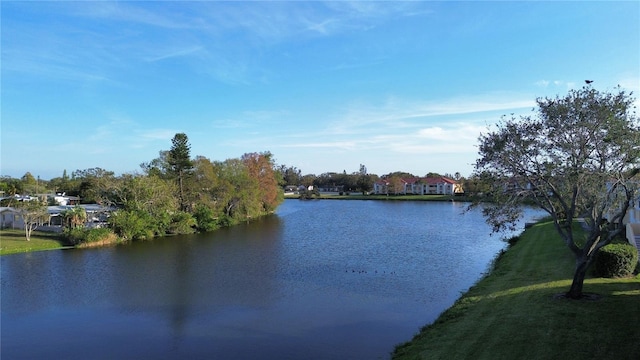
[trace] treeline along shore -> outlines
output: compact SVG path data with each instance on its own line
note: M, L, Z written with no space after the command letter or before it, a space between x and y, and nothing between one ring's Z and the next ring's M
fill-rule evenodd
M4 197L2 206L16 211L19 215L28 241L32 230L52 220L46 205L56 205L56 199L65 198L72 205L79 202L99 204L105 214L92 214L100 224L93 227L85 225L91 222L86 211L79 206L67 206L67 210L60 213L57 220L64 229L64 238L67 244L86 246L90 243L102 244L116 242L143 240L159 236L211 231L272 213L283 200L282 183L271 152L246 153L240 157L221 161L213 161L203 156L191 157L187 135L180 133L174 136L170 150L159 151L159 157L141 165L141 172L116 176L113 172L98 168L77 171L69 178L65 172L62 178L53 179L46 184L25 175L22 185L7 181L3 182ZM18 196L20 190L33 194L33 196Z
M294 194L287 193L287 197L336 199L401 200L450 200L454 196L430 195L407 195L403 179L418 178L411 174L400 171L381 176L368 173L366 167L361 164L358 171L302 175L301 170L293 166L277 165L272 154L268 151L247 153L239 157L215 162L204 156L191 157L191 146L186 134L178 133L173 137L170 149L159 151L159 157L140 165L140 171L119 175L99 167L75 171L69 176L65 170L61 177L46 181L27 173L20 179L1 177L0 182L3 209L14 211L15 216L20 218L21 224L2 222L2 228L24 228L26 239L30 240L33 229L53 224L64 229L62 239L65 245L84 247L149 239L160 236L211 231L260 217L274 212L285 197L285 189L296 189ZM474 189L475 182L466 180L459 175L428 173L426 177L452 177ZM87 213L84 208L69 206L80 204L99 204L102 213ZM375 183L381 181L385 183L385 194L372 195ZM46 205L67 205L53 215ZM455 200L465 200L460 195ZM85 226L90 223L96 226Z

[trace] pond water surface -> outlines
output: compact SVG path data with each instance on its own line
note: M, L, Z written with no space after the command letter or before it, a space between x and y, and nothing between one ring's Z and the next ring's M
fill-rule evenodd
M479 211L463 212L465 204L452 202L429 202L286 200L274 215L254 222L206 234L162 238L151 241L98 249L51 251L5 256L1 257L1 354L3 359L55 358L60 359L387 359L396 344L409 340L424 325L431 322L482 276L493 258L505 245L499 236L492 236Z

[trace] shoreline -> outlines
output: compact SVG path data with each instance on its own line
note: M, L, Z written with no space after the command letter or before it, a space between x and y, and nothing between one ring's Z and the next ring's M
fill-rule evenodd
M613 279L594 277L589 273L585 282L584 292L598 294L601 298L596 301L563 299L557 296L569 290L575 264L572 254L556 233L551 222L539 222L523 231L514 243L498 255L488 273L458 299L433 322L422 327L413 338L397 346L391 355L393 359L471 359L521 358L536 359L561 358L599 358L608 359L637 357L640 347L634 334L629 327L640 322L640 276L637 268L634 277ZM603 336L597 339L592 338L595 333Z

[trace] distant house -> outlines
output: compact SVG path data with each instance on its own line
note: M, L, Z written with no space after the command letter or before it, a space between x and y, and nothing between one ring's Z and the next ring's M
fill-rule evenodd
M425 183L423 189L423 194L433 194L454 195L455 191L455 185L457 185L457 182L451 179L444 177L438 177L436 178L425 178Z
M10 207L0 207L0 228L4 229L7 228L17 228L24 227L23 223L18 210L14 208Z
M62 216L63 212L75 207L68 205L47 206L48 218L41 221L37 228L37 230L58 232L62 230ZM86 227L96 227L106 222L110 213L114 209L95 204L76 205L82 207L87 213ZM6 228L23 229L25 225L19 209L8 207L0 207L0 228Z
M374 183L373 194L398 194L431 195L452 195L463 192L461 184L447 177L429 177L417 178L401 178L400 180L402 184L400 191L393 191L393 187L389 180L390 179L382 179Z
M53 198L53 200L56 204L64 206L67 205L76 205L80 203L80 197L74 196L67 196L66 193L57 193L52 195L48 195L49 198Z

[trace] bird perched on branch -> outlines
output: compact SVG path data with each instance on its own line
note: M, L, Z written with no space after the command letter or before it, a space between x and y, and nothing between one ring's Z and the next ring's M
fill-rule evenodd
M594 81L592 80L585 80L586 85L587 84L590 84Z

